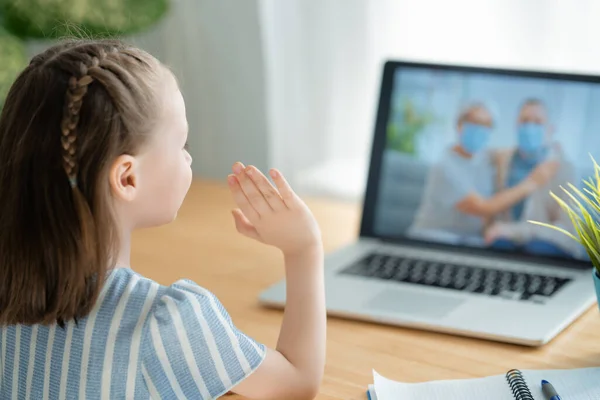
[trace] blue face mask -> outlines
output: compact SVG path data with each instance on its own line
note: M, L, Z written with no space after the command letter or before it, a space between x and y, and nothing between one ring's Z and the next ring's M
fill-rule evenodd
M489 141L491 133L491 129L483 125L468 123L464 123L462 127L462 132L460 136L460 143L464 150L471 154L474 154L480 151L486 147Z
M544 144L545 129L543 125L535 123L524 123L519 126L518 133L518 146L520 150L527 154L532 154L537 152L543 148Z

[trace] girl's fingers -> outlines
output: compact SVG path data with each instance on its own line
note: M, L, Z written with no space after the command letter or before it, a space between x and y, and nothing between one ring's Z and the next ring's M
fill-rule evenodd
M266 201L270 206L273 210L277 211L285 208L285 205L279 193L261 172L256 168L252 166L246 168L246 173L254 183L259 190Z
M237 162L233 164L232 169L233 173L236 175L238 175L244 170L245 166L241 162Z
M296 200L296 196L294 192L286 180L281 173L281 172L275 169L271 169L270 174L278 190L280 195L284 202L287 207L292 207Z
M227 181L234 200L243 213L251 222L256 221L260 219L260 217L256 210L253 208L241 187L239 181L235 175L229 175Z
M272 211L271 206L267 202L261 192L253 181L248 174L249 167L246 167L243 172L239 173L236 177L237 178L244 193L249 202L259 215L263 215Z

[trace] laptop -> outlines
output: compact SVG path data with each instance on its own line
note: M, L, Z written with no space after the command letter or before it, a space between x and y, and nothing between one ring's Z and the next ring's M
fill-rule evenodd
M581 187L581 180L594 174L589 151L600 160L600 122L600 77L594 76L395 61L387 61L383 67L379 100L359 236L352 244L327 254L325 271L327 315L538 347L549 342L595 303L591 264L580 245L565 235L529 221L549 222L570 229L565 215L550 196L550 191L559 194L561 185L568 183ZM484 208L508 190L526 186L522 184L537 166L554 160L560 166L539 182L536 191L529 185L527 194L495 208ZM285 306L285 281L275 283L260 294L260 302L266 306L280 308Z

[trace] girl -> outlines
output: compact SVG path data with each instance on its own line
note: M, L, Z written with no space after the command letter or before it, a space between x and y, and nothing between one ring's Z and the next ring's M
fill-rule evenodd
M239 209L232 211L238 232L279 249L283 252L288 283L287 305L276 350L270 350L238 330L214 294L186 279L165 287L130 270L130 236L134 229L167 223L173 220L191 183L191 158L186 149L187 129L184 102L173 75L151 55L116 41L76 41L58 45L33 58L11 87L0 120L0 300L0 399L149 399L210 399L231 391L256 399L309 399L315 396L323 373L325 346L325 321L323 275L323 255L318 226L305 204L297 197L277 170L270 171L277 189L255 168L236 163L227 181Z

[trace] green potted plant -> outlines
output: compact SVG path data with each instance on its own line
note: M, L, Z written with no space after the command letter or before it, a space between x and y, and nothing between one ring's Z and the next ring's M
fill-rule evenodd
M0 0L0 11L2 18L2 24L7 31L20 38L36 38L41 39L58 38L70 35L75 31L82 31L87 37L110 36L120 36L142 31L157 22L167 11L170 0L23 0Z
M554 229L566 235L582 245L586 252L593 266L593 278L595 286L597 298L600 305L600 223L598 219L600 216L600 167L592 157L594 169L594 176L588 179L583 181L585 188L579 189L571 183L568 183L568 188L560 187L568 195L571 204L567 203L552 192L550 194L563 210L569 217L573 226L575 234L554 225L533 221L528 222Z
M26 48L37 41L43 43L69 36L93 38L102 37L117 37L141 32L159 21L166 14L171 0L4 0L0 0L0 60L0 110L7 92L19 72L27 65L28 59Z

